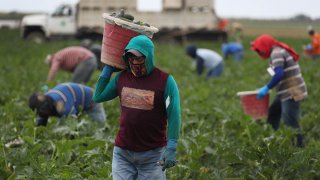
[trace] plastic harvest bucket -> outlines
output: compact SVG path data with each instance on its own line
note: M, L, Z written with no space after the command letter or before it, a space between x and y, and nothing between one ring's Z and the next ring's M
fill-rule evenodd
M103 17L105 20L105 25L103 34L103 38L101 54L101 62L120 69L125 69L126 65L122 58L123 53L126 46L130 40L132 38L138 35L143 34L151 38L154 33L158 32L158 29L152 26L148 27L147 26L143 26L117 18L116 18L105 13L104 12Z
M266 118L268 116L269 100L269 93L261 99L258 100L256 97L258 91L246 91L242 92L238 92L237 95L241 97L240 98L241 103L244 113L250 116L255 120L260 119Z

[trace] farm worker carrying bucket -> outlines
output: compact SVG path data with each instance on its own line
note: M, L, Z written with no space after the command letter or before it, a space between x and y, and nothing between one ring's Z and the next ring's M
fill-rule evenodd
M110 15L105 13L102 15L105 20L105 26L103 36L102 48L101 57L101 62L120 69L125 69L126 65L122 58L123 53L126 46L130 40L134 37L138 35L143 34L152 39L154 33L158 32L158 29L154 27L140 21L134 22L133 23L134 17L128 14L125 14L123 10L118 14L114 13Z

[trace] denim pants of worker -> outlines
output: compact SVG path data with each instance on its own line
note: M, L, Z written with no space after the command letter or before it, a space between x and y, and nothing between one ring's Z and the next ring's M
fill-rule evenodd
M70 81L77 83L86 83L90 80L91 76L93 73L97 68L97 62L96 57L92 57L91 59L85 60L78 64L73 72L72 80Z
M239 52L235 52L233 55L234 62L235 60L237 62L242 60L244 52L243 54L243 51L237 51Z
M106 121L106 114L103 106L102 103L94 103L91 109L87 111L88 115L94 120L97 122L102 123Z
M220 62L218 65L208 71L206 78L207 81L210 77L217 77L221 75L224 69L224 65L223 62Z
M300 126L298 120L299 120L300 112L300 102L297 102L292 99L287 100L282 102L278 96L277 95L269 108L268 119L267 118L268 124L269 122L276 131L279 127L280 123L281 116L282 117L286 125L296 130L297 131L296 140L296 145L300 147L304 146L303 145L303 135L302 135Z
M164 180L166 179L165 175L165 171L162 171L162 166L157 165L158 160L159 161L164 150L164 147L158 148L152 150L141 152L137 152L131 151L115 146L113 151L112 170L112 175L114 180L132 180L136 179L143 180Z

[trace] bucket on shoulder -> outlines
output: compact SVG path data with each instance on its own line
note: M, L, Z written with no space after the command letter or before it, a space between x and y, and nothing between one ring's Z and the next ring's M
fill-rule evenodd
M154 33L158 32L158 29L152 26L144 26L115 17L104 13L103 17L105 20L105 25L103 34L103 38L101 54L101 62L120 69L126 69L126 65L122 58L123 53L126 46L131 39L136 36L143 34L151 38Z

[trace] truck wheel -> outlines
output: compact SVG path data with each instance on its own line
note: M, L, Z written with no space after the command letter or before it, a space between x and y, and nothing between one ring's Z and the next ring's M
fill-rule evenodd
M29 34L28 33L26 40L37 43L37 44L41 44L41 43L45 42L45 37L43 33L39 32L33 32Z

